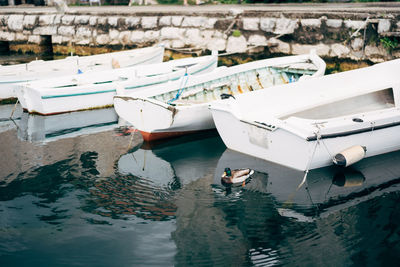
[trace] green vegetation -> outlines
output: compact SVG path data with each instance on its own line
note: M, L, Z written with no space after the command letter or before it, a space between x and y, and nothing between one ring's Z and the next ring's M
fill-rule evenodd
M380 42L386 50L390 53L395 49L397 48L399 44L397 39L394 37L385 37L380 39Z
M241 32L239 30L235 30L232 32L232 36L235 37L240 37L241 36Z

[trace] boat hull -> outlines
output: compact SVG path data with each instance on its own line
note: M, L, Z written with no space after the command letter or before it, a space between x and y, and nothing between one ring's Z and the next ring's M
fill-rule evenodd
M214 122L223 141L228 148L233 150L298 170L303 170L325 167L333 164L332 157L338 153L354 145L361 145L367 148L365 157L373 156L399 150L400 146L399 138L400 134L400 125L354 134L339 136L337 137L310 141L284 129L279 128L273 131L262 128L239 119L229 111L217 108L212 108L211 110Z
M199 105L191 107L176 107L165 104L155 102L148 99L134 98L126 96L127 97L119 97L114 99L115 108L120 117L124 118L128 122L130 123L140 131L145 141L151 141L183 135L205 130L214 129L215 127L212 117L207 104ZM153 119L157 117L157 121Z

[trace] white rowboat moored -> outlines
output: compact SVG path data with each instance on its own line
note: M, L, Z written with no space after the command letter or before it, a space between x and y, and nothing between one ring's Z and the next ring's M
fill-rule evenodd
M210 108L218 131L227 147L234 150L299 170L305 170L323 167L336 163L346 166L363 158L394 151L400 149L400 59L364 68L325 76L290 84L274 87L270 89L239 96L235 99L213 103Z
M164 46L155 46L151 47L109 53L87 56L72 56L64 59L43 61L44 60L36 60L29 63L12 65L0 66L0 99L16 98L15 88L18 83L28 82L40 79L44 79L89 72L93 71L110 70L114 68L136 66L162 62L164 53Z

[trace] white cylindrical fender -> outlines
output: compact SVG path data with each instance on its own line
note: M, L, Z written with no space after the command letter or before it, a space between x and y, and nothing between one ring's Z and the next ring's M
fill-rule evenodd
M357 145L350 147L335 155L333 161L336 165L347 167L359 161L365 157L366 151L366 147L358 145Z

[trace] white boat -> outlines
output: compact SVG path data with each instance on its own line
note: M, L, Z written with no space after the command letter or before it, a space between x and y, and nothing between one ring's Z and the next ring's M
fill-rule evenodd
M44 61L42 60L37 60L24 64L8 65L0 66L0 100L17 97L14 91L16 84L36 80L63 76L92 71L106 70L121 67L121 68L162 62L164 53L164 46L154 46L145 48L122 51L88 56L72 56L64 59Z
M30 113L37 113L43 115L49 115L73 111L109 107L113 105L113 98L117 90L121 93L127 93L133 91L146 91L149 87L179 79L189 74L195 75L210 72L216 68L218 59L217 52L211 55L193 58L187 58L143 66L138 66L78 74L56 78L39 80L21 84L16 88L17 95L22 107Z
M299 170L307 170L330 165L337 160L339 154L347 155L348 149L358 148L357 154L348 154L348 163L354 162L363 158L393 151L400 149L400 60L394 60L368 67L303 81L297 83L274 87L267 91L261 91L239 96L234 100L214 102L210 107L215 124L220 135L228 148Z
M208 109L210 103L219 99L270 87L274 85L296 81L302 77L317 76L323 75L325 70L325 62L314 53L303 55L274 58L256 61L227 68L222 67L207 75L195 76L190 76L186 79L162 86L154 87L144 93L139 92L126 95L120 95L114 96L114 106L119 116L134 125L142 134L144 140L148 141L165 138L197 131L215 128L211 114Z

